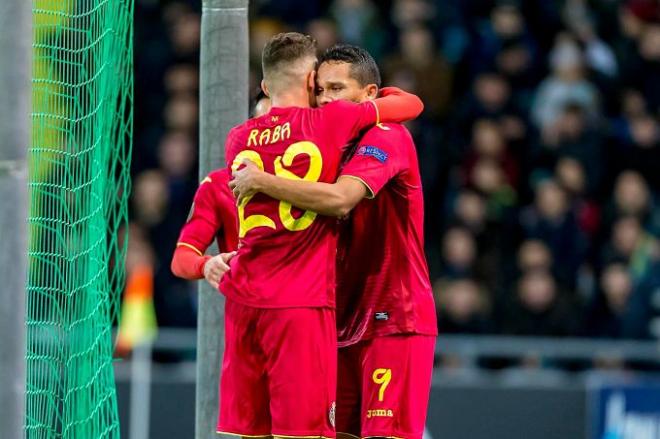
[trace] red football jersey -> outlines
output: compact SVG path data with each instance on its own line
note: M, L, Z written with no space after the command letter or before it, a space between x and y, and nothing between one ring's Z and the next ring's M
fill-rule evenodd
M289 203L279 201L260 193L245 200L238 206L240 243L238 253L230 262L231 270L224 275L220 284L220 290L231 299L249 306L271 308L296 307L335 307L335 262L337 247L337 219L294 208ZM336 180L343 150L346 144L365 128L377 122L377 111L374 103L355 104L338 100L321 108L274 108L267 114L249 121L231 130L227 140L227 164L237 170L244 158L253 161L263 170L281 177L330 183Z
M354 209L349 220L342 229L339 246L337 308L339 346L348 345L377 336L402 333L437 335L435 307L424 250L424 208L422 188L415 146L408 130L400 124L381 124L368 131L358 142L354 155L341 171L341 175L359 179L369 187L372 199L362 200Z
M215 238L221 252L229 252L237 249L238 239L238 225L236 204L233 194L228 185L231 175L227 168L211 172L207 177L203 179L195 195L189 218L181 231L177 245L191 248L202 256Z

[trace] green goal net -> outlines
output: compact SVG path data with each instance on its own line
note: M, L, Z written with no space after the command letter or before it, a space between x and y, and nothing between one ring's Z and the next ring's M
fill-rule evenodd
M133 0L32 0L34 33L33 42L33 77L32 142L29 152L30 230L27 302L27 349L26 434L27 438L63 438L80 439L119 438L119 428L113 366L112 326L117 316L120 292L124 283L124 259L126 244L122 231L126 230L132 127L132 56Z

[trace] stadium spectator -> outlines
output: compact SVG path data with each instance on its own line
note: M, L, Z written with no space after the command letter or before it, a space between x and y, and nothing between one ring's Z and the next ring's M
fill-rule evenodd
M460 148L469 140L473 124L479 119L486 118L498 121L505 121L509 118L515 122L517 130L512 129L506 125L504 133L507 138L514 140L524 136L526 129L525 125L512 99L510 85L498 72L488 71L478 75L471 87L471 91L464 98L454 117L453 137L452 141Z
M633 216L625 216L617 220L612 227L612 235L610 243L604 247L602 261L606 263L613 261L623 261L627 264L634 281L639 282L651 275L653 270L657 268L660 255L660 248L657 240L642 228L639 219Z
M542 134L541 144L536 153L534 164L536 170L552 170L562 156L569 156L579 161L586 177L585 188L587 192L593 191L598 187L601 178L602 144L600 135L593 124L587 118L584 108L579 103L568 103L560 112L556 121L552 126L547 126Z
M427 27L420 25L413 25L401 30L399 45L399 52L387 57L383 62L383 77L385 82L408 89L419 95L426 103L425 110L429 117L436 120L445 115L449 108L452 86L452 73L451 66L444 60L436 49L432 33Z
M307 33L313 37L316 41L320 52L325 50L337 43L339 39L335 22L329 19L320 18L310 21L307 26Z
M479 159L491 159L499 164L505 175L505 179L507 184L513 187L517 187L518 177L518 167L515 159L509 151L504 135L500 126L494 121L486 119L479 119L473 124L472 135L472 144L470 149L467 153L464 162L465 174L469 175Z
M386 39L385 31L380 21L380 15L378 10L371 0L335 0L329 8L330 15L337 24L339 36L344 43L352 44L360 46L364 48L377 59L381 57ZM319 40L319 48L321 52L325 49L323 44Z
M552 74L541 82L531 109L532 119L545 136L546 131L555 127L563 110L570 104L576 104L581 107L589 120L595 120L599 115L599 97L597 89L587 79L585 73L584 56L574 39L570 35L563 34L558 37L555 46L550 54L550 62L552 70Z
M644 225L645 229L655 236L660 236L660 212L656 207L649 186L639 172L631 170L626 170L619 175L615 181L612 200L605 209L604 221L606 230L610 230L614 222L619 218L623 216L634 216Z
M576 216L569 203L567 195L554 180L549 179L540 183L537 188L534 204L524 209L521 213L520 221L525 237L542 240L549 247L555 262L555 270L559 281L569 288L573 288L577 271L585 257L586 244L584 235L580 229Z
M628 85L635 85L639 87L649 104L651 112L656 113L660 110L660 84L658 84L657 78L660 73L660 23L647 23L640 26L636 41L636 50L632 50L626 57L626 70L624 73L624 79Z
M648 113L645 113L632 117L627 121L628 125L629 138L622 139L623 141L619 144L615 154L615 159L618 164L624 168L631 168L640 172L649 183L656 187L660 186L660 176L656 171L656 165L660 160L660 128L657 118Z
M443 244L443 262L442 277L452 279L470 276L474 274L476 262L476 244L472 235L465 229L457 227L448 230L444 237Z
M438 307L438 329L440 334L447 333L482 334L492 331L492 324L489 320L488 311L488 299L481 288L474 280L467 278L461 278L448 282L440 282L435 287L436 302Z
M600 292L596 294L595 298L588 310L587 317L584 324L584 333L589 336L608 338L640 338L648 336L648 320L647 313L639 313L639 309L634 309L634 286L627 267L623 264L615 262L605 267L600 279Z
M518 282L516 294L511 298L500 323L502 329L505 333L517 335L556 336L564 336L575 334L578 327L575 313L570 302L558 292L556 283L553 278L547 271L533 270L524 274Z
M517 196L513 187L507 182L505 173L501 165L495 159L484 157L478 158L467 177L468 184L484 195L486 202L488 219L495 222L502 222L506 221L516 203Z
M551 272L553 267L553 257L548 247L544 242L539 240L530 239L525 241L520 245L517 257L517 265L520 273L525 273L537 270L547 272Z
M564 190L568 197L571 210L575 213L578 223L580 229L584 235L590 238L594 238L597 234L600 224L600 210L597 204L588 195L590 192L587 187L587 177L581 162L570 156L564 156L559 159L555 168L555 177L560 187ZM595 186L592 190L596 190Z
M515 42L526 52L533 56L536 50L536 43L527 30L526 22L519 8L515 2L505 1L496 4L490 15L490 20L484 21L478 30L479 35L473 56L474 60L472 64L476 71L485 70L492 67L496 62L496 58L503 48Z

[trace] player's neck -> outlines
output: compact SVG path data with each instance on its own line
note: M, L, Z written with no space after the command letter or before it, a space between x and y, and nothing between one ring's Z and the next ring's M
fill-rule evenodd
M286 108L287 107L299 107L306 108L310 106L309 97L306 91L289 91L270 95L271 99L272 107Z

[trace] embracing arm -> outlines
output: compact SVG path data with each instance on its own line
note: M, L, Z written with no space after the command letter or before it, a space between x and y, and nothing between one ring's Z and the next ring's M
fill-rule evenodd
M373 101L378 111L378 123L385 122L397 123L407 121L416 118L423 111L424 107L423 103L420 98L413 94L404 91L396 87L385 87L380 90L380 97Z
M342 177L334 184L286 179L261 171L250 162L245 162L246 166L241 170L234 172L234 178L229 184L238 199L260 192L276 199L288 202L301 209L313 211L322 215L341 217L347 215L360 200L369 195L369 191L363 182L355 178L349 177Z

